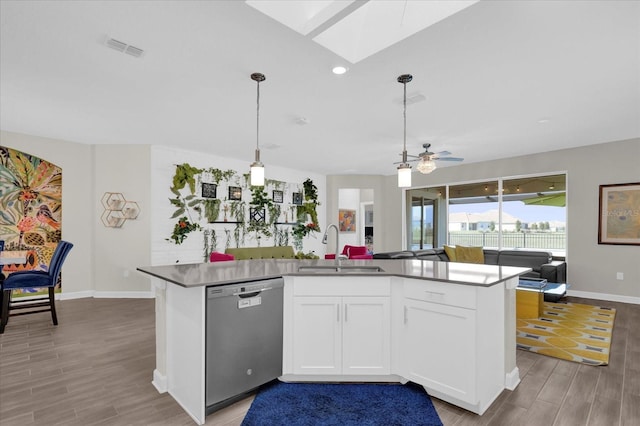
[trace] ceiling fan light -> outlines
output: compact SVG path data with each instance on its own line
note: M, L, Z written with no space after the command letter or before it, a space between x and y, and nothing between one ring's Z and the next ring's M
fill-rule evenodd
M435 170L436 166L435 161L434 161L430 159L422 159L418 162L417 166L417 170L421 173L424 174L428 174Z
M411 166L407 163L402 163L397 167L398 173L398 187L402 188L411 187Z

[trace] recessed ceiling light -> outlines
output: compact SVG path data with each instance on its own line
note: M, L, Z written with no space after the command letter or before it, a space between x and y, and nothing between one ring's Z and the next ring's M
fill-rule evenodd
M343 66L337 66L332 69L332 72L337 75L341 75L347 72L348 68L347 68Z

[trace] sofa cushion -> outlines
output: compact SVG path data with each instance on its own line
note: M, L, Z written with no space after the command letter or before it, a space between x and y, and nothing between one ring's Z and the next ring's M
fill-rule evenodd
M453 262L457 261L456 254L456 247L454 246L450 246L444 245L444 250L448 258L448 260Z
M550 262L552 258L552 254L548 252L524 250L502 250L499 254L498 264L502 266L511 266L526 267L530 268L539 276L542 265Z
M456 246L456 250L455 250L457 262L484 264L484 255L482 247L476 247Z
M233 248L229 248L225 250L226 254L234 255L236 260L253 259L287 258L295 258L295 254L292 246L277 246L275 247L255 247Z

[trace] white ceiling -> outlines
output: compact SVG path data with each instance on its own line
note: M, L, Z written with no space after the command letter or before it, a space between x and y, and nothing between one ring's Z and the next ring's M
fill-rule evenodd
M265 73L267 80L260 85L260 142L267 175L270 164L328 174L393 174L403 145L402 86L396 80L400 74L409 73L415 77L407 86L408 97L421 94L427 99L407 106L407 142L409 154L419 154L423 142L431 142L433 151L447 150L467 163L640 137L640 1L499 1L483 0L353 65L312 40L317 31L303 35L239 1L0 1L0 129L90 144L152 144L173 146L239 159L253 161L256 138L256 83L250 79L251 72ZM140 59L120 53L103 45L107 35L146 51ZM350 69L342 76L333 75L330 68L341 63ZM442 162L440 168L459 164Z

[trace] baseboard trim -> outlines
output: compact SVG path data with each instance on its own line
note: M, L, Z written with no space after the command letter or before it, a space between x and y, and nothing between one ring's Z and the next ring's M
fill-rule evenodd
M56 294L56 298L60 300L67 300L83 298L91 298L93 297L95 292L91 290L87 290L89 291L71 292L69 293L65 292Z
M509 390L513 390L517 387L520 382L519 369L520 368L516 367L510 372L508 372L505 376L505 388Z
M640 304L640 298L638 297L624 296L604 293L588 292L568 290L567 293L568 296L578 297L590 299L595 299L634 304Z
M153 378L152 383L159 393L166 393L168 389L167 384L167 380L166 376L161 374L157 369L154 369L153 374Z
M88 290L88 291L56 293L56 300L67 300L83 298L155 298L155 293L151 291L133 291L129 292L125 291L117 292L107 292Z
M133 291L129 292L125 291L118 292L106 291L96 291L93 297L96 298L154 298L155 294L150 291Z

